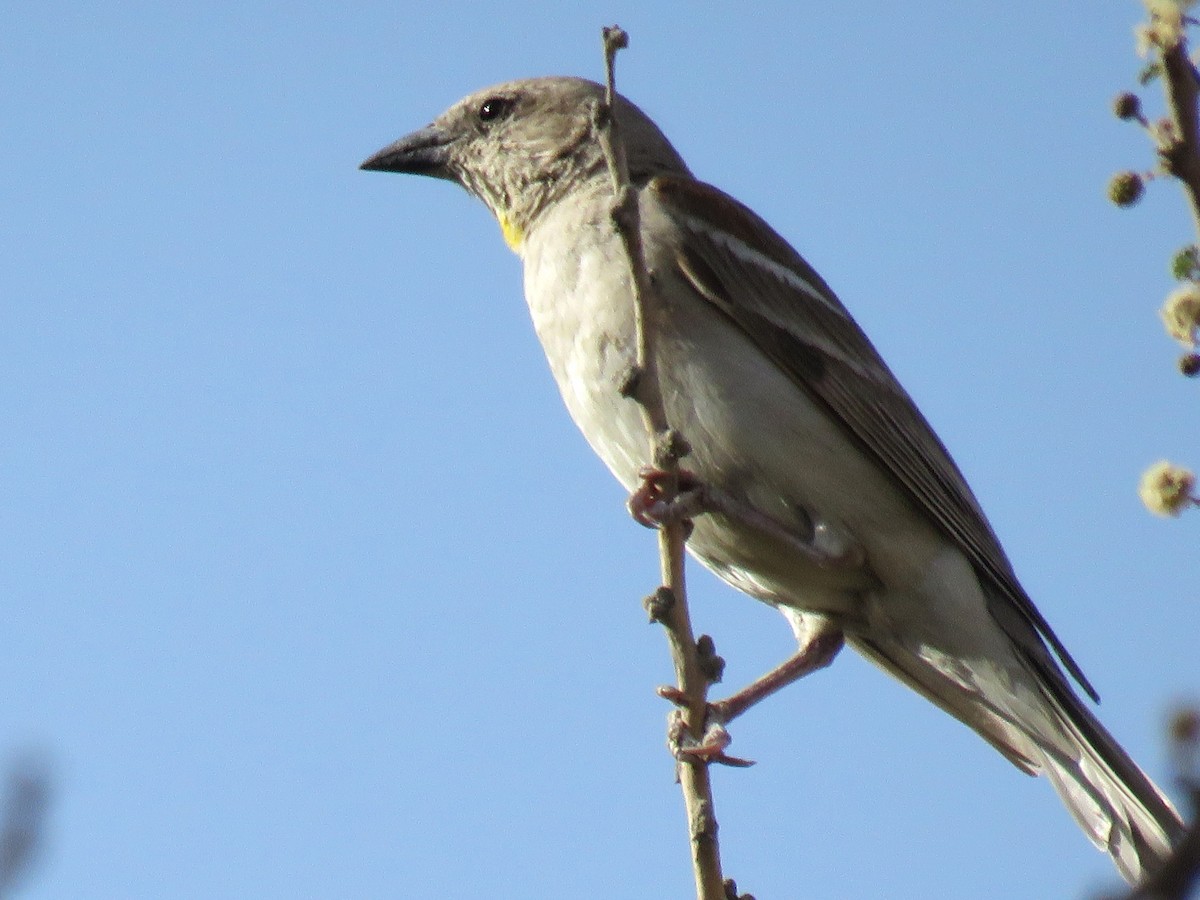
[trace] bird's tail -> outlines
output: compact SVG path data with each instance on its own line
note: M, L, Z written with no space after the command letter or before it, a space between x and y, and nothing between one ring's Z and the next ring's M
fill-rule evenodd
M1097 847L1109 853L1122 876L1131 883L1139 883L1165 859L1184 827L1172 804L1075 694L1047 653L1036 659L1022 659L1021 672L996 673L941 664L901 646L848 636L848 641L869 658L978 732L1019 768L1032 775L1045 774L1078 824Z
M1136 884L1161 864L1184 829L1181 818L1168 799L1059 677L1047 684L1044 678L1039 686L1045 697L1047 710L1056 727L1058 740L1030 740L1032 754L1075 819L1096 846L1109 853L1124 879Z

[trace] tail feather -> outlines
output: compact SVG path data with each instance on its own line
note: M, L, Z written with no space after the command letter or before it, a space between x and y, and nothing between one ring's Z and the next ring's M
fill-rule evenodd
M1043 660L1013 657L1023 672L989 673L982 667L947 666L941 659L931 659L927 648L920 655L897 643L882 644L857 635L847 638L861 653L976 731L1019 768L1032 775L1044 773L1079 826L1097 847L1109 853L1122 876L1132 884L1141 881L1164 860L1183 831L1182 821L1169 800L1080 701L1047 654Z
M1059 734L1068 738L1068 753L1038 741L1041 766L1071 814L1097 847L1109 853L1125 880L1136 884L1161 864L1183 832L1183 821L1169 800L1074 694L1064 685L1043 682L1041 688L1057 722Z

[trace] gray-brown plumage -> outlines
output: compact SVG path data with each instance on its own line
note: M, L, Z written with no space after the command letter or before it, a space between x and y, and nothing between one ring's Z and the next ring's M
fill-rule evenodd
M851 646L976 731L1026 773L1045 773L1091 841L1111 854L1122 875L1136 882L1165 855L1182 825L1169 802L1076 696L1062 668L1094 699L1095 692L1023 589L971 491L940 441L833 292L795 250L749 209L694 176L652 121L623 99L616 110L640 204L642 241L653 286L658 367L669 419L694 448L686 463L699 479L739 505L788 528L798 538L858 549L858 566L821 566L774 532L749 527L744 518L716 513L697 517L688 549L731 585L782 610L800 640L825 628L840 628ZM564 402L590 444L627 488L635 489L647 442L638 409L617 390L635 358L633 311L625 249L609 218L613 189L592 120L603 89L581 79L549 78L504 83L465 98L425 128L378 152L362 168L425 174L459 182L491 208L524 265L526 299Z

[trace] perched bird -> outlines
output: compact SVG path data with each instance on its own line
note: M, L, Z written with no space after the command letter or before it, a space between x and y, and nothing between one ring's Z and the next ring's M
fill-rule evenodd
M965 480L936 435L832 290L795 250L750 209L694 176L659 128L633 104L618 97L614 109L640 211L640 238L649 275L658 372L669 422L692 446L683 465L708 500L707 513L695 517L688 550L729 584L783 611L801 644L799 663L781 668L767 690L829 660L844 642L973 729L1027 774L1045 773L1089 839L1112 856L1123 877L1137 882L1165 856L1183 827L1171 804L1078 698L1063 669L1095 700L1096 694L1024 590ZM610 217L615 192L595 124L605 89L583 79L554 77L507 82L466 97L425 127L383 149L362 164L363 169L427 175L457 182L493 210L507 243L523 259L525 292L532 319L567 408L589 443L628 490L645 492L646 434L637 404L621 393L637 355L628 252Z

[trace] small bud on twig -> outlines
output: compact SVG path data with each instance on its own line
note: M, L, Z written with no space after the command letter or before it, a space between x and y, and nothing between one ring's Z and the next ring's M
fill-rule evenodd
M709 635L703 634L697 640L697 650L701 668L710 683L719 683L722 679L726 661L716 653L714 640Z
M1170 728L1171 740L1176 743L1182 743L1195 744L1200 743L1200 710L1189 708L1184 708L1177 711L1170 722Z
M1186 348L1191 349L1197 346L1196 332L1200 325L1200 283L1188 281L1169 295L1160 311L1160 315L1169 336L1176 340Z
M657 436L654 449L654 460L656 465L663 469L673 465L691 453L691 446L681 433L674 429L668 429Z
M1192 243L1182 248L1171 259L1171 273L1174 278L1181 281L1191 279L1195 280L1200 274L1200 247Z
M1122 92L1113 100L1113 111L1117 118L1125 121L1134 120L1145 123L1144 117L1141 110L1140 99L1131 92Z
M629 40L628 33L618 25L606 26L602 28L602 37L606 50L611 49L614 54L616 50L625 49L629 46Z
M1164 51L1176 46L1183 40L1185 19L1183 9L1192 4L1187 0L1146 0L1146 5L1150 13L1150 22L1135 27L1135 37L1138 55L1145 57L1153 49Z
M752 894L739 894L735 879L727 879L724 884L725 894L725 900L756 900Z
M1179 516L1185 508L1198 502L1193 493L1196 481L1195 474L1189 470L1164 460L1153 465L1143 474L1139 488L1139 494L1143 502L1152 513L1162 516Z
M663 622L669 610L675 601L674 593L665 586L660 586L655 593L644 598L643 607L647 613L650 623Z
M1136 203L1142 196L1144 192L1144 180L1137 172L1127 171L1113 176L1108 186L1108 195L1111 202L1121 207L1127 207Z

